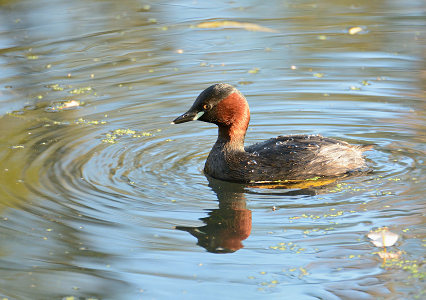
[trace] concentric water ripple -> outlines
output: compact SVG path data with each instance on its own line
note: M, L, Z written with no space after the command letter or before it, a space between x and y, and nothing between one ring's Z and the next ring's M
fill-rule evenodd
M77 205L85 207L95 203L104 209L113 208L129 201L143 205L145 209L166 206L183 197L194 198L194 190L197 186L204 187L208 184L202 172L203 165L215 137L213 128L203 127L210 132L208 136L201 132L188 134L184 131L193 132L192 126L171 126L163 123L161 128L149 132L130 130L120 130L118 134L113 130L108 130L109 126L84 123L56 125L47 118L41 121L29 119L29 123L40 123L26 129L30 137L26 143L18 145L25 149L31 149L31 155L22 161L22 171L15 180L26 189L42 198L48 198L55 202L59 195L71 202L60 201L61 205ZM368 175L372 178L383 178L416 179L416 173L419 169L421 152L394 143L396 137L392 135L392 141L387 142L386 135L382 142L364 136L364 139L377 144L374 151L367 153L373 173ZM6 161L19 159L20 149L15 146ZM112 143L105 138L111 134L116 136ZM254 132L248 135L257 136L257 126L253 126ZM180 141L184 142L185 147L179 147ZM169 135L173 128L175 136ZM348 140L355 144L357 140ZM25 113L20 118L27 118ZM92 199L85 203L86 198ZM12 115L8 118L18 118ZM201 124L195 122L193 126Z

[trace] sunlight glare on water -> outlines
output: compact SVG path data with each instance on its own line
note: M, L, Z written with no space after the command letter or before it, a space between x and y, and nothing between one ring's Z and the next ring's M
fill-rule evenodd
M423 1L181 1L173 2L145 1L0 1L0 210L0 299L195 299L202 298L335 299L420 299L424 293L424 174L425 132L424 71L425 22ZM259 187L223 182L203 176L203 165L218 132L214 125L200 122L172 126L169 122L188 109L201 91L216 82L232 83L247 97L252 115L246 145L284 134L320 134L358 144L374 144L374 150L365 153L371 173L343 179L324 186L298 185ZM384 226L400 238L385 250L368 241L368 233ZM383 251L394 256L384 260Z

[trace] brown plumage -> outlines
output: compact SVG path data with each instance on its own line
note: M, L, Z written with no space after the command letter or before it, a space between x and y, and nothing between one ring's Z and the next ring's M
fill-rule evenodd
M319 176L321 177L340 176L350 172L365 170L367 166L361 152L371 149L371 146L365 146L351 145L346 142L317 135L300 135L280 136L244 148L244 140L250 117L249 106L244 96L233 86L226 84L216 84L206 89L199 95L189 111L174 120L175 124L196 120L212 123L218 125L218 138L207 159L204 170L209 175L218 179L237 182L262 182L286 180L301 180Z

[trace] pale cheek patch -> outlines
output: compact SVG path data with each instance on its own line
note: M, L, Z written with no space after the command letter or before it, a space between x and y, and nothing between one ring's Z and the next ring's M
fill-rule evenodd
M193 119L194 121L200 118L204 113L204 111L201 111L199 112L195 115Z

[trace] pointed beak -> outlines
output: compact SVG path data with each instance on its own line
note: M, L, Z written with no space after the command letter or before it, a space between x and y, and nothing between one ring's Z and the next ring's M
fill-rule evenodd
M196 112L198 111L188 111L172 121L172 124L178 124L182 123L196 120L200 118L204 113L204 111Z

